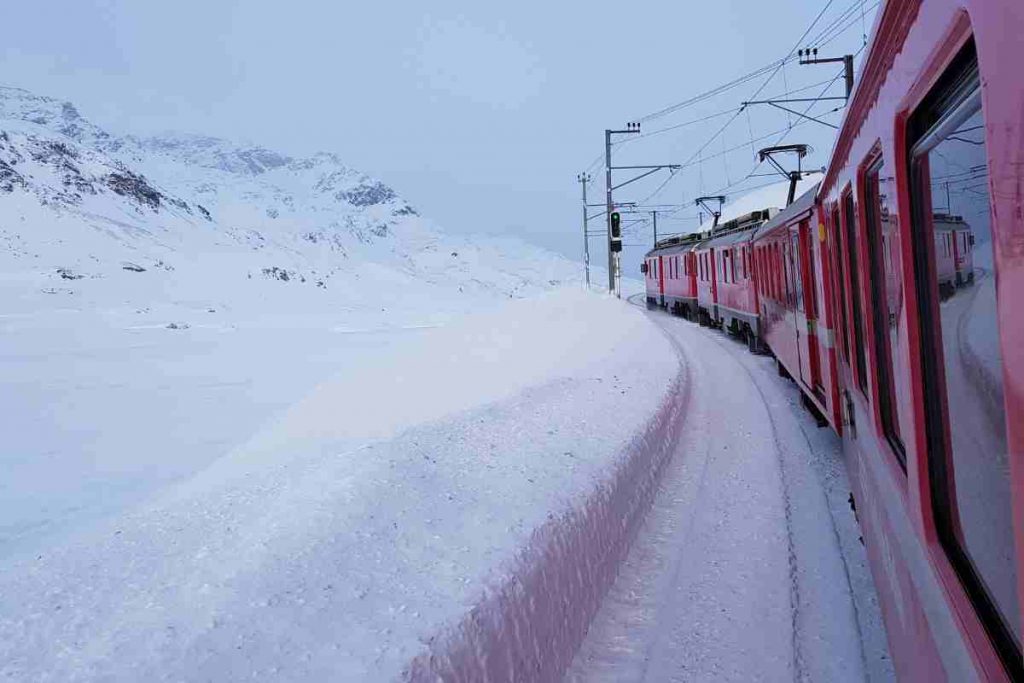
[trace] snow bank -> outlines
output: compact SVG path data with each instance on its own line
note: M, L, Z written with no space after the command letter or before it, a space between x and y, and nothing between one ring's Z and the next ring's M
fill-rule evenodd
M678 361L668 342L639 311L613 299L564 290L532 301L516 301L453 327L422 331L415 343L392 346L326 383L248 441L189 480L103 525L35 554L0 560L0 678L61 680L302 679L381 680L410 677L554 679L568 663L650 498L673 431Z

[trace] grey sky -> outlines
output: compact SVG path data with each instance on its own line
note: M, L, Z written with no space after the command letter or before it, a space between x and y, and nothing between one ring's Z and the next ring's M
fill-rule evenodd
M574 257L581 252L577 174L602 151L603 131L737 77L786 54L828 0L719 0L712 2L555 3L524 0L514 3L292 1L178 0L173 3L136 0L35 0L4 7L5 40L0 50L0 82L75 101L85 116L116 131L144 133L173 129L247 139L294 154L334 150L356 167L383 178L449 231L514 233ZM751 171L754 148L729 149L787 124L786 115L763 108L742 114L701 156L720 155L686 169L652 201L679 202L724 186ZM685 162L728 116L624 145L615 152L622 163ZM702 104L647 123L645 132L735 107L762 83L760 78ZM762 94L776 94L830 78L838 69L792 65L776 75ZM823 165L832 132L812 123L795 129L784 141L813 143L819 152L812 165ZM854 8L849 29L828 46L829 52L856 51L863 43L859 8ZM665 179L659 174L622 192L623 199L643 199ZM812 35L857 2L834 0ZM663 221L663 231L695 228L696 220ZM594 198L601 198L603 178L595 167ZM868 0L864 22L870 31L875 2ZM771 179L750 178L746 187ZM604 243L594 241L599 259Z

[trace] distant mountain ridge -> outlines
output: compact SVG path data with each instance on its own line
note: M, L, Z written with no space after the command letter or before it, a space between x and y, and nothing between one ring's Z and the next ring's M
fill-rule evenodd
M575 267L562 258L512 239L450 237L424 218L391 187L344 164L337 155L325 152L301 159L251 144L239 144L210 136L176 133L157 136L116 135L86 120L73 104L15 88L0 87L0 258L45 278L61 277L57 269L108 277L126 260L145 269L157 264L203 263L218 282L262 279L313 286L325 291L346 284L349 304L359 304L370 297L354 283L368 274L392 283L376 286L374 297L397 297L398 282L411 279L464 294L471 289L483 295L518 296L575 279ZM162 292L175 290L170 274Z

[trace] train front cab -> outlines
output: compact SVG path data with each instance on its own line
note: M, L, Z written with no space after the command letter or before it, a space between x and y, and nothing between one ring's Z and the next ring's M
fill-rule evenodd
M641 271L645 277L645 296L648 307L664 306L664 277L662 265L662 257L653 250L647 254L641 267Z
M1021 648L1024 487L1024 319L1018 302L1024 287L1024 217L1020 209L1024 151L1024 94L1017 71L1006 66L1022 62L1020 36L1024 34L1024 4L1016 0L890 0L883 8L860 82L848 109L820 195L832 268L831 296L835 305L844 451L897 673L902 680L1024 680ZM960 215L969 227L973 269L950 287L938 249L947 216Z
M693 262L691 250L692 246L684 241L683 245L669 246L663 255L666 273L664 294L666 307L671 313L688 318L692 316L696 306L695 276L692 266Z

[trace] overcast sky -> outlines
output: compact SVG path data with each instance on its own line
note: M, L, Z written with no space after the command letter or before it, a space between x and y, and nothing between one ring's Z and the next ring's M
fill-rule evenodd
M380 177L449 231L512 233L577 258L581 250L579 187L574 176L603 152L603 132L731 80L786 55L824 6L829 5L810 38L852 7L822 55L857 51L873 21L875 3L851 0L718 0L711 2L560 3L556 2L394 2L210 0L34 0L5 6L0 82L73 101L88 119L117 132L145 133L178 130L248 140L295 155L325 150L338 152L354 167ZM798 120L762 105L740 115L649 202L692 204L693 197L734 183L752 170L755 148L775 141L749 141ZM615 148L617 164L681 163L688 160L732 115L724 115ZM736 107L762 84L764 76L699 104L644 122L645 133ZM839 67L789 65L775 74L761 95L777 95L833 77ZM809 165L823 165L834 132L824 126L809 123L793 130L783 142L811 142L818 151ZM663 171L616 194L623 200L643 200L667 178ZM661 223L661 233L696 228L696 210L687 208ZM595 165L591 197L601 202L604 176ZM636 224L630 243L650 241L650 225ZM730 191L766 182L771 178L753 177ZM812 113L834 108L835 102L819 104ZM630 269L642 249L631 247ZM592 244L603 259L603 240ZM820 87L793 96L819 95ZM842 94L841 79L830 92Z

